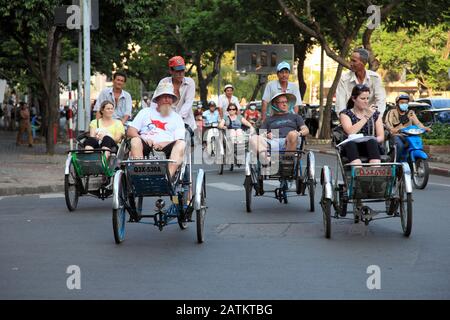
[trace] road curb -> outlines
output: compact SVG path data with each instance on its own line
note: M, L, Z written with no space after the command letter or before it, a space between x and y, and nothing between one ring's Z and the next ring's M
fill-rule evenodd
M450 177L450 169L447 169L438 167L434 167L430 166L430 173L436 175L447 177Z
M0 188L0 196L25 195L34 194L56 193L64 192L64 186L62 185L49 185L49 186L27 187L16 187Z
M446 177L450 177L450 169L443 168L439 167L431 166L430 164L430 173L434 175L442 176ZM330 155L335 155L335 152L330 150L323 150L315 149L311 148L306 150L311 151L318 153Z

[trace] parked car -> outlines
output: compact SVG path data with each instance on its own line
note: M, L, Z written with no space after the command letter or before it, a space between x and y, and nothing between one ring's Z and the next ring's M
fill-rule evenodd
M450 124L450 108L435 109L431 108L432 109L428 109L422 110L416 113L417 116L420 121L426 126L430 126L436 123L439 123Z
M428 98L420 98L415 100L415 102L425 103L429 105L433 109L441 109L450 108L450 98L430 97Z

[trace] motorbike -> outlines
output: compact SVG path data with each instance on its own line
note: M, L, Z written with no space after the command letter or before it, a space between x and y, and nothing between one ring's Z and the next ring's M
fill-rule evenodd
M420 135L426 132L426 130L415 125L411 125L400 130L400 133L404 136L406 144L402 154L400 156L400 162L408 162L411 170L413 185L418 189L424 189L428 183L429 175L429 171L428 156L423 149L423 143Z

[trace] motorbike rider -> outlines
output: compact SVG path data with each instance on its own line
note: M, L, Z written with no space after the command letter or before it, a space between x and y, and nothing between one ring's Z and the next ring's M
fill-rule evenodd
M400 134L400 130L409 126L414 125L424 129L428 132L432 131L431 128L424 126L417 117L413 110L409 110L409 106L410 98L408 94L400 94L396 99L396 107L388 111L386 115L385 124L387 128L391 134L391 144L395 144L397 151L397 157L396 161L400 161L401 156L405 147L406 142L404 137Z

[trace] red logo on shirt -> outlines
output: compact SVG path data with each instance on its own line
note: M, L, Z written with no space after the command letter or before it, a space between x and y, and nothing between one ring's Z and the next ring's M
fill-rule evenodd
M166 130L166 126L167 122L163 122L156 120L152 120L152 122L150 122L156 126L156 127L165 131Z

